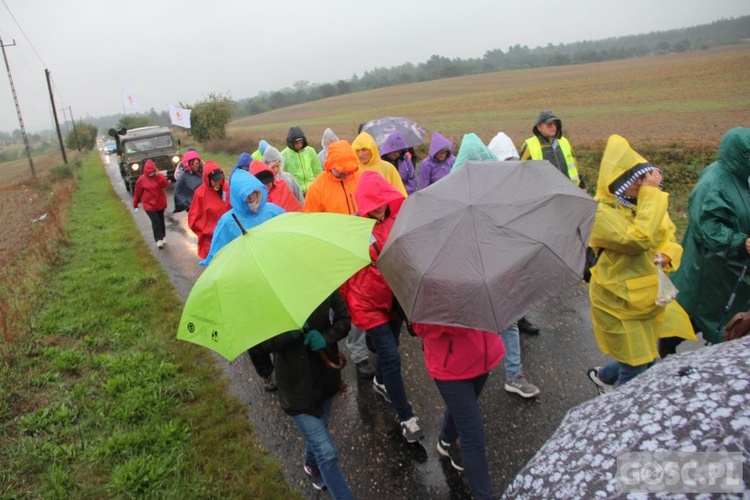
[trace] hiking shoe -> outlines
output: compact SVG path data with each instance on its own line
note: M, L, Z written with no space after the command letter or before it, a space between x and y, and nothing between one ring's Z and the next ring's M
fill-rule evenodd
M609 384L604 383L599 377L599 371L602 367L595 367L588 370L587 374L590 380L596 385L598 394L602 395L613 390L614 390L614 386Z
M321 491L327 488L327 487L323 479L317 464L310 464L304 463L303 467L305 472L310 478L313 486L316 491Z
M514 393L526 398L532 398L538 395L540 392L539 388L527 381L524 374L520 373L517 377L507 377L505 383L504 387L507 392Z
M389 396L386 388L384 384L379 383L376 377L373 377L373 388L376 393L380 395L390 404L391 400Z
M415 443L424 437L424 434L417 422L418 418L414 416L409 419L400 423L402 434L408 443Z
M273 392L277 390L277 385L276 385L272 374L268 376L262 378L263 382L263 387L266 392Z
M439 438L437 445L437 449L438 453L442 456L450 459L451 464L456 470L460 471L464 471L461 459L460 449L457 442L453 445L446 442Z
M366 359L356 363L356 367L359 378L366 379L373 378L375 374L375 367L370 363L368 359Z
M529 321L524 317L518 320L517 325L521 333L532 335L537 335L540 333L540 329L535 325Z

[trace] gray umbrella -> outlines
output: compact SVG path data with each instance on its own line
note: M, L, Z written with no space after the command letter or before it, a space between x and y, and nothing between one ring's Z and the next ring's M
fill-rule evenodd
M426 128L410 119L403 117L386 117L367 122L362 129L373 137L379 148L380 148L390 133L396 130L401 134L408 146L413 147L423 144L428 132Z
M398 299L410 321L467 327L500 332L525 314L536 303L549 298L582 279L586 250L597 203L545 160L520 162L471 162L432 185L409 196L403 205L377 264Z
M674 464L687 463L686 459L705 460L733 454L740 459L733 469L735 480L744 469L745 482L750 476L750 336L740 339L668 357L625 385L570 410L554 434L518 474L505 493L504 498L613 498L624 485L633 491L674 492L691 484L681 484L668 475L667 459ZM740 480L712 485L695 476L699 469L684 469L696 483L691 491L719 492L718 486L728 487L724 492L743 492L746 487ZM636 458L642 461L643 468L637 468Z

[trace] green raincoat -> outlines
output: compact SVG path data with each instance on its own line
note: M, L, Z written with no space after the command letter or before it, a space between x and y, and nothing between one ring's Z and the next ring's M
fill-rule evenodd
M748 189L748 179L750 172L750 128L737 127L730 130L724 135L719 146L718 159L704 170L689 199L689 224L683 243L685 250L682 267L674 276L674 283L680 291L678 301L694 321L697 329L702 331L704 338L713 343L721 342L721 335L716 335L716 331L734 285L748 256L745 247L745 241L750 235L750 193ZM747 310L750 297L750 283L746 274L745 281L738 289L734 303L724 321L728 321L735 313Z
M619 203L609 189L610 185L633 166L649 163L631 148L624 138L613 134L609 140L602 159L597 188L596 199L599 203L589 244L599 256L597 264L593 267L589 290L593 329L600 348L604 353L621 362L636 366L649 363L658 357L658 337L677 336L690 339L696 339L688 317L682 308L673 301L663 308L655 304L658 288L657 266L653 263L655 254L660 252L671 257L671 263L664 271L670 271L679 267L683 249L675 240L675 227L668 214L668 194L654 187L642 186L635 206L627 207Z

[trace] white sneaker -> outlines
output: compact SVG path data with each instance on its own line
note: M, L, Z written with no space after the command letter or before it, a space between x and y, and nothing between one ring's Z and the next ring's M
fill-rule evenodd
M156 245L158 249L162 249L164 245L163 240L160 240L156 242Z

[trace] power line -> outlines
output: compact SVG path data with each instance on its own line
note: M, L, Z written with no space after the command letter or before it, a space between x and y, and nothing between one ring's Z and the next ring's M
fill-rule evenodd
M2 0L3 4L6 8L11 17L21 32L40 61L44 67L47 67L46 63L43 60L39 54L31 41L28 37L18 21L16 19L5 1L6 0Z

